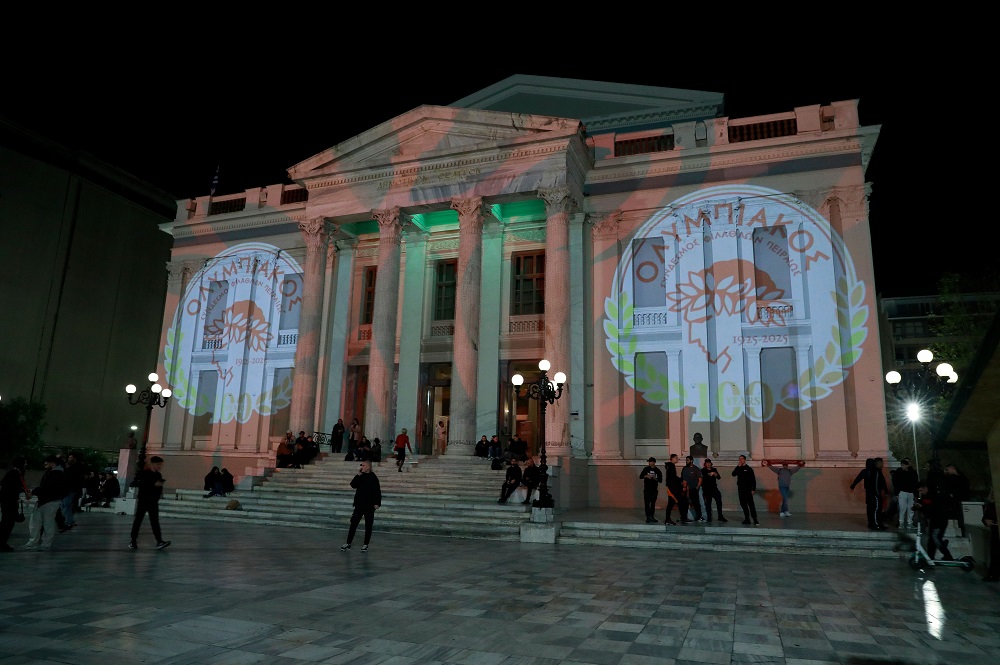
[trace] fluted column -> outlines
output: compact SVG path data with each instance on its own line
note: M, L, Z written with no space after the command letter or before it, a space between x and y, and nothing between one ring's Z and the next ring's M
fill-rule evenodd
M445 455L468 456L473 454L475 442L478 438L476 431L476 403L480 314L480 295L482 260L482 244L483 218L481 196L452 200L451 207L458 212L460 227L459 252L457 271L455 323L448 446Z
M593 245L593 273L592 310L594 314L592 337L595 341L591 346L592 362L594 370L594 389L591 418L593 425L592 459L622 459L621 443L622 437L622 396L625 386L622 376L608 358L603 341L605 337L604 324L605 301L614 281L614 276L621 257L621 244L620 240L622 213L616 212L591 217ZM620 318L612 322L619 330L623 324ZM679 420L673 417L672 423Z
M318 217L299 223L306 245L306 253L303 278L303 290L299 324L299 334L295 355L295 365L290 412L290 427L295 431L314 432L317 397L319 349L327 244L328 238L335 228L324 217Z
M569 334L570 311L569 214L575 204L567 187L538 190L546 205L545 286L545 311L544 344L546 358L551 362L550 379L557 371L570 372ZM571 453L569 434L569 400L565 390L562 399L546 409L545 428L545 444L547 456L565 456Z
M372 214L379 226L378 267L375 290L368 378L363 433L370 439L377 437L391 441L394 437L392 417L392 389L394 377L401 249L400 245L402 224L399 207L386 210L373 210Z

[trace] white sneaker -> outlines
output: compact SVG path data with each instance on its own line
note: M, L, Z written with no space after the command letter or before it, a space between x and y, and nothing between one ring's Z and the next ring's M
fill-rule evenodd
M784 515L787 517L790 517L792 514L790 512L786 511Z
M784 512L780 512L779 515L781 517L786 517L787 514Z

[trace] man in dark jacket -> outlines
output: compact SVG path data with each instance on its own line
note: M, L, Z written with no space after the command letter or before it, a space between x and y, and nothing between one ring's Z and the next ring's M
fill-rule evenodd
M65 494L61 502L61 510L63 518L63 524L59 529L60 533L67 531L76 526L74 514L77 500L82 494L86 470L82 462L75 453L70 452L67 456L66 466L64 472Z
M359 472L351 479L350 486L355 489L354 506L346 543L340 547L341 551L349 551L358 526L363 516L365 522L365 531L362 552L367 552L371 537L375 510L379 508L382 500L379 480L376 475L371 469L371 463L368 459L360 462Z
M866 514L869 529L876 530L885 530L886 528L883 523L884 496L888 488L882 469L884 459L880 458L867 458L865 467L856 477L850 487L852 491L859 484L863 484L865 490Z
M656 465L656 461L654 457L650 457L647 461L647 466L640 471L639 478L643 483L643 495L646 524L658 522L654 517L656 500L657 498L659 485L662 481L662 473Z
M522 472L517 459L513 457L509 462L505 477L505 481L501 488L501 493L498 502L503 505L519 486L522 480Z
M527 498L521 503L529 505L532 501L531 497L541 480L541 471L539 467L535 465L533 457L529 457L525 464L522 474L521 484L525 486L527 490Z
M900 466L891 472L893 491L897 499L898 519L898 528L903 529L915 526L915 516L913 512L913 507L919 481L916 470L910 464L910 460L905 458L900 461Z
M674 506L683 503L685 507L679 509L680 515L682 521L687 519L686 512L686 502L680 502L682 488L681 481L676 468L676 464L679 458L677 454L671 454L668 461L665 466L666 470L665 477L665 485L667 493L667 505L665 515L665 526L672 526L677 524L671 517Z
M745 455L739 455L738 464L734 469L731 475L737 478L737 485L739 502L744 513L745 518L742 524L749 525L752 518L754 526L759 524L754 501L754 497L756 490L756 483L755 474L752 468L747 463L747 459Z
M334 425L331 437L331 452L337 454L342 452L343 443L346 427L342 419L338 419L337 424Z
M19 456L11 461L10 467L0 481L0 552L8 552L14 550L8 543L8 539L13 530L19 510L20 495L26 488L23 481L23 474L25 466L25 459Z
M928 528L926 551L929 559L934 560L938 551L942 552L942 560L948 561L955 560L948 548L949 540L944 537L948 522L948 505L941 492L932 492L926 483L921 483L918 488L918 493L915 501L914 508L918 514L918 519L922 519Z
M966 476L958 471L957 467L953 464L948 464L944 470L939 491L945 495L948 511L948 519L958 521L958 531L963 537L967 536L965 527L963 503L969 499L969 482Z
M694 513L694 517L697 522L705 522L701 507L701 488L703 477L700 469L695 465L693 456L687 455L685 465L681 471L681 480L687 482L689 506ZM681 516L683 522L688 521L688 513L685 511Z
M134 484L138 487L135 514L131 530L131 536L130 549L137 549L137 539L140 527L146 514L148 513L153 534L156 539L156 549L163 549L170 545L170 541L166 541L162 538L158 516L158 503L161 497L165 481L160 472L163 464L163 459L158 456L153 456L145 468L138 474Z
M56 530L56 514L60 508L62 500L66 493L64 476L64 472L58 467L58 460L55 456L51 455L44 459L45 470L38 486L31 491L30 496L37 497L37 506L31 516L29 524L29 540L23 549L36 549L40 551L51 549Z

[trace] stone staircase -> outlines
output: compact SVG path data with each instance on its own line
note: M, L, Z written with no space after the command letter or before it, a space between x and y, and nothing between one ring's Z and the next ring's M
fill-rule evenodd
M417 465L408 460L403 472L397 472L393 459L372 466L381 484L383 502L375 518L374 531L389 533L403 533L460 538L520 541L521 524L530 520L530 507L513 501L501 506L496 502L505 472L491 470L488 462L478 458L441 458L421 457ZM354 491L348 483L358 470L358 463L323 456L314 463L299 469L274 469L271 474L255 479L250 491L242 490L225 497L204 498L204 491L178 490L160 501L160 516L235 522L250 524L292 526L346 531L353 508ZM228 511L225 507L231 498L240 502L240 509Z
M529 534L531 526L531 507L520 503L523 490L504 506L495 503L505 471L491 469L487 461L477 458L421 457L416 465L409 458L403 472L397 472L393 459L373 467L379 477L384 499L373 526L376 532L438 536L442 537L535 542ZM556 511L555 543L559 545L583 545L682 550L743 551L871 558L903 558L913 549L905 534L827 528L822 530L712 525L710 529L696 524L668 529L627 520L615 522L573 520L571 511L562 515ZM359 464L325 455L301 469L276 469L242 484L247 488L224 497L203 498L203 490L177 490L160 501L160 515L165 518L183 518L346 531L353 508L353 490L349 484ZM239 510L225 510L230 498L240 502Z
M748 528L742 525L729 527L717 526L710 528L692 525L665 528L658 524L654 527L643 524L617 524L571 521L563 521L556 540L560 544L612 546L674 550L697 550L777 553L872 558L902 558L911 550L911 546L894 533L888 532L855 531Z

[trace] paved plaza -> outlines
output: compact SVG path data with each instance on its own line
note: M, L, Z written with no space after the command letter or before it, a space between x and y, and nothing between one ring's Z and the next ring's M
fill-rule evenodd
M591 663L595 664L774 663L792 665L896 663L986 664L1000 662L1000 587L954 568L919 574L901 560L679 551L464 540L375 533L369 553L360 552L360 532L350 552L339 551L347 530L257 526L164 518L164 536L173 544L158 552L147 522L143 527L137 552L127 549L130 517L84 512L72 532L57 535L53 551L0 553L0 665L62 663L103 665L213 663L340 663L508 665ZM18 524L10 542L16 546L26 541L26 524Z

